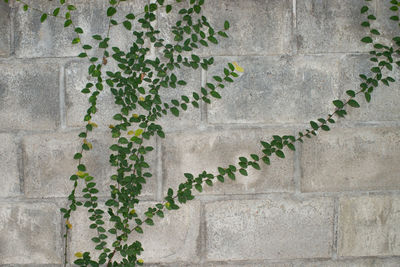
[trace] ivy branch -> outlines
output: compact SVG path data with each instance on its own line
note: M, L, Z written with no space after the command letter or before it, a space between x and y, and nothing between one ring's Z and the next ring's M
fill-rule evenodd
M392 71L394 63L400 66L400 61L394 62L393 56L400 55L400 37L396 36L392 39L398 47L382 44L374 39L382 33L372 26L377 18L371 13L368 5L362 6L361 11L367 18L360 24L369 30L369 34L360 40L373 46L370 60L376 65L371 68L371 75L360 74L361 82L357 90L346 90L347 98L333 100L334 111L326 117L310 122L310 127L294 136L290 135L273 135L270 141L261 141L262 151L248 156L239 156L237 164L220 167L213 173L204 171L196 175L189 173L184 174L185 180L174 190L170 187L163 201L147 208L142 217L137 214L135 208L138 204L143 185L153 175L147 170L150 166L145 157L155 148L144 143L155 135L165 139L165 133L156 120L170 113L177 117L191 106L199 109L201 101L210 105L212 98L221 99L220 91L244 70L236 63L228 63L220 76L213 76L213 82L209 82L197 92L165 102L161 94L162 90L186 85L186 81L180 80L174 72L177 68L206 69L215 62L213 58L201 58L192 52L201 47L207 47L211 44L218 44L218 37L228 38L226 32L230 27L229 22L225 21L223 29L217 31L200 12L205 0L189 0L189 7L179 9L180 18L171 29L170 33L174 38L174 43L168 43L160 36L160 31L153 27L157 12L162 9L169 14L173 9L174 5L161 0L145 5L143 12L127 14L124 20L119 22L114 19L120 4L127 0L110 0L106 13L108 24L105 36L93 35L99 49L103 50L102 58L87 55L94 48L90 45L82 43L84 31L73 22L71 14L77 8L64 0L60 0L60 5L51 12L44 12L22 0L15 0L22 5L25 11L31 9L41 13L40 21L43 22L50 16L63 20L65 28L72 26L75 34L71 44L80 44L83 51L78 57L88 59L89 64L88 73L95 80L95 84L88 82L82 90L82 94L87 94L90 105L84 117L85 129L79 135L82 140L81 150L73 156L77 161L77 172L70 177L73 182L73 189L68 197L69 207L60 209L66 220L65 249L65 264L67 264L67 255L68 233L72 226L69 220L73 211L79 206L86 206L91 222L88 228L97 230L92 240L95 244L95 249L101 252L96 261L88 252L77 252L74 263L80 266L98 266L103 263L109 266L128 266L143 265L143 260L139 258L143 249L139 240L128 244L128 237L134 232L143 233L143 225L154 225L154 217L163 218L165 210L178 210L180 205L195 198L192 190L203 191L204 186L212 186L217 181L224 183L225 179L235 180L237 174L247 176L249 167L260 170L260 162L270 165L270 157L286 158L284 149L295 150L295 144L316 135L320 130L328 131L338 118L346 117L348 108L360 108L357 97L362 94L367 102L371 102L371 95L381 82L387 86L396 81L391 77L386 75L387 71ZM92 119L97 110L97 98L106 86L110 89L116 103L120 108L120 112L114 115L115 125L110 125L111 136L116 140L111 147L110 164L117 169L110 178L115 183L110 186L110 196L105 203L107 210L99 209L96 184L82 162L83 152L92 149L92 145L88 140L88 133L98 126ZM114 26L122 26L134 36L135 40L126 52L115 46L109 51L110 32ZM397 0L392 0L390 8L394 13L389 19L397 23L399 19L397 14L400 4ZM118 71L106 71L104 76L103 68L111 57L118 65ZM86 201L78 201L75 196L79 180L84 180L83 197ZM161 56L151 60L146 38L153 47L161 52ZM123 257L122 262L112 261L117 252ZM108 234L116 236L111 246L107 243ZM104 215L109 214L110 228L105 226ZM178 5L183 0L175 0Z

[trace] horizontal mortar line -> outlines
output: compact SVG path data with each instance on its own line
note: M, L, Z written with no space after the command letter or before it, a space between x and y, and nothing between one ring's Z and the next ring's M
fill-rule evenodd
M310 56L333 55L370 55L369 52L364 52L348 51L346 52L327 52L305 53L291 54L290 52L286 53L281 53L261 54L257 53L239 54L199 54L200 58L211 57L265 57L288 56L294 56L292 57L301 56ZM12 55L7 57L0 57L0 62L3 60L7 61L24 60L37 60L54 59L77 60L84 62L82 59L77 56L51 56L29 57L17 57L16 55ZM195 52L192 54L196 54Z
M297 198L302 199L326 197L326 198L345 197L350 197L373 196L400 196L400 190L376 190L372 191L359 191L325 192L301 192L303 193L295 192L273 192L259 193L237 194L217 194L197 195L194 196L201 201L206 201L233 200L259 200L265 197L269 197L280 196Z
M400 256L396 255L378 256L380 255L374 256L339 256L339 254L336 260L336 261L351 260L364 259L362 260L375 259L389 259L400 260Z
M353 191L331 192L304 192L300 193L294 192L277 192L259 193L237 194L217 194L195 195L195 200L208 202L212 201L229 200L260 200L266 197L277 197L281 196L286 197L291 197L300 199L317 198L353 197L370 196L400 196L400 190L372 190L370 191ZM22 203L28 201L38 203L42 202L45 203L52 203L52 201L56 201L63 202L68 201L67 196L63 197L49 197L41 198L18 196L16 197L1 197L0 202L5 202ZM153 202L157 202L156 199L149 196L138 197L142 201ZM98 196L98 201L105 201L110 198L106 196ZM85 201L86 199L82 197L76 197L77 200L81 201Z
M284 123L280 124L258 123L210 123L206 126L211 127L218 127L231 129L232 128L271 128L275 127L284 128L299 128L310 127L309 123ZM359 127L382 126L400 126L400 121L354 121L337 120L337 123L331 124L333 128L344 128ZM317 120L316 118L311 120Z
M202 124L198 124L188 130L186 129L181 129L165 130L166 133L181 133L200 132L210 130L241 129L257 128L261 129L276 128L282 128L293 129L309 127L309 123L285 123L279 124L257 123L216 123ZM341 128L364 127L369 127L373 126L380 127L396 127L400 126L400 121L348 121L342 120L344 121L338 121L338 124L332 124L332 128ZM84 130L84 126L80 127L68 127L63 129L45 130L35 130L13 129L8 129L0 130L0 134L15 134L28 135L45 134L68 133L72 133ZM105 131L109 131L109 127L103 127L99 126L97 130L93 130L92 133L100 132Z
M341 52L323 52L305 53L299 53L296 55L303 56L313 56L330 55L370 55L368 51L362 52L352 51L348 51L344 52L340 51Z
M237 261L233 260L229 260L223 261L225 260L217 261L205 261L209 264L233 264L248 263L252 264L269 263L310 263L320 261L329 261L340 262L344 260L359 260L380 259L400 259L400 257L398 256L354 256L356 257L351 257L340 259L333 260L330 258L299 258L276 260L272 259L256 260L239 260Z
M57 200L58 204L64 202L68 202L68 196L62 197L40 197L42 198L36 197L31 197L17 196L15 197L0 197L0 202L5 202L5 203L9 202L16 203L22 203L27 201L37 203L43 202L44 203L54 203L52 202ZM156 199L149 196L141 196L137 198L141 201L156 202L158 201ZM110 198L106 196L96 196L98 197L98 201L103 202L104 202ZM87 200L86 198L82 197L76 197L75 199L82 202Z

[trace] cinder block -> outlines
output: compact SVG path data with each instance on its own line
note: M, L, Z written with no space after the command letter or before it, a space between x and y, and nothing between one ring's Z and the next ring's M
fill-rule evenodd
M20 190L19 176L17 154L17 145L12 135L8 134L0 134L0 169L2 170L0 176L0 185L1 183L0 192L0 197L7 197L16 196L20 194L21 188Z
M30 264L58 264L62 264L62 242L60 218L60 213L55 204L36 203L32 204L22 203L2 203L0 206L0 252L1 250L0 264Z
M398 161L400 155L399 128L336 128L329 132L307 141L303 145L303 152L301 158L302 176L301 185L302 191L310 192L313 191L330 191L337 192L341 191L378 190L389 190L398 189L400 185L399 175L400 169Z
M68 196L72 188L72 183L68 178L73 174L77 172L78 161L73 159L74 154L80 151L82 139L79 138L76 131L71 133L65 133L45 135L36 135L25 138L23 143L24 151L24 162L25 194L31 197L63 197ZM115 169L110 166L109 161L110 147L114 141L111 137L107 138L109 132L94 132L93 137L87 140L93 144L93 150L84 153L82 163L86 165L87 170L95 179L97 183L97 187L100 191L99 195L109 195L109 186L112 182L109 177L115 173ZM155 150L148 154L148 162L152 167L153 177L148 178L147 183L143 188L142 195L147 196L154 196L156 185L156 175L153 170L156 169L156 154ZM83 195L79 189L76 194Z
M360 25L364 18L360 11L365 2L361 0L348 0L332 1L326 0L320 1L312 0L296 1L296 14L297 46L300 53L306 54L334 52L366 52L370 50L365 44L360 41L362 37L368 34L368 30Z
M371 96L371 102L367 103L363 94L360 94L357 98L357 100L362 107L356 109L352 108L348 108L348 115L345 120L366 122L371 121L400 121L400 92L398 82L400 80L399 67L395 65L392 72L386 70L384 77L389 76L393 77L396 81L395 83L390 83L390 88L380 83L379 87L375 89ZM340 98L343 99L349 99L345 92L348 90L352 90L357 91L361 89L360 85L363 81L359 76L359 74L364 74L370 77L376 76L371 74L370 68L376 65L368 59L372 57L368 55L349 55L351 56L346 56L341 59L341 65Z
M244 68L244 73L241 77L234 79L236 81L220 90L222 100L213 99L213 103L208 107L208 122L213 123L265 123L269 124L284 123L303 123L327 114L332 110L332 100L337 94L339 66L339 58L334 55L329 56L307 56L293 57L285 56L279 57L275 56L267 57L216 57L216 64L209 70L208 81L214 82L213 75L224 76L223 69L227 67L228 62L237 61L240 66Z
M205 170L218 175L218 167L227 168L230 164L238 166L239 156L245 156L250 158L250 154L255 154L262 155L262 146L259 140L265 140L270 141L272 135L277 134L285 135L292 133L287 130L275 129L264 130L258 129L243 129L239 130L211 131L196 133L181 133L168 135L163 144L163 163L164 193L170 187L176 190L179 184L185 181L184 173L189 172L196 176ZM267 166L260 159L259 163L262 170L256 170L251 167L248 168L248 176L237 175L235 182L226 177L223 185L216 179L213 187L204 186L204 193L209 194L241 194L275 192L285 192L294 190L293 173L293 153L288 151L284 160L275 157L271 157L271 166Z
M0 57L8 57L11 51L10 46L11 27L10 29L10 9L8 5L3 0L0 4Z
M309 258L322 258L331 256L333 236L333 200L324 198L317 198L302 200L283 197L273 197L263 200L236 200L222 201L206 204L205 210L206 226L206 256L208 260L222 261L233 260L284 259Z
M66 125L72 127L83 126L86 124L83 120L87 110L90 106L88 99L90 95L81 93L81 90L85 87L88 82L95 83L96 81L92 80L88 74L88 69L89 65L85 63L76 61L68 63L65 69L66 89L65 87L66 94L65 98L66 104ZM112 118L115 114L120 113L120 107L113 102L115 101L110 90L106 87L99 95L97 98L97 112L93 116L92 121L98 124L99 127L106 128L111 124L115 124L115 122Z
M215 55L262 55L283 54L291 52L292 14L292 1L288 0L269 0L265 1L261 0L248 1L234 0L216 0L218 1L207 2L203 7L203 13L215 27L216 32L223 29L225 20L230 21L230 28L228 32L229 38L220 38L218 46L210 43L208 48L203 49L202 54Z
M245 263L239 262L241 263L225 263L227 264L219 263L220 264L207 263L207 266L212 267L293 267L292 263L280 263L282 262L276 263L265 262L261 263Z
M88 65L83 63L75 62L70 62L66 68L66 121L68 126L80 126L84 125L83 121L83 117L86 113L87 108L91 105L88 102L89 94L85 95L80 92L89 81L88 73ZM165 103L170 103L170 99L176 99L182 102L181 95L192 96L192 92L199 92L201 85L201 71L184 68L175 70L174 72L178 79L187 81L187 85L183 86L177 85L177 88L160 88L160 95ZM120 113L120 106L115 103L114 97L109 89L106 87L98 97L97 103L98 112L93 116L93 120L101 127L107 127L115 122L112 118L115 114ZM181 129L189 127L193 127L201 121L200 109L196 109L189 103L187 112L181 111L180 116L176 117L170 113L166 116L160 118L158 122L164 127L164 130L172 130ZM138 106L137 114L147 114L148 112L142 109ZM115 71L113 67L110 68Z
M59 117L59 68L58 64L54 63L38 61L14 61L1 63L0 64L0 129L5 130L14 129L38 130L53 129L58 125Z
M400 256L400 243L397 237L400 231L400 198L397 196L363 196L359 197L344 197L340 199L338 227L338 256Z
M185 205L181 206L178 211L171 211L165 212L165 218L154 218L154 226L143 226L144 233L140 234L133 232L127 242L133 242L138 239L142 244L144 251L140 257L147 263L153 263L186 262L191 262L181 266L191 266L192 263L198 261L198 250L197 239L199 238L200 216L200 202L193 201ZM78 251L86 251L87 248L94 247L91 239L96 232L88 228L90 222L87 218L87 213L83 208L79 208L77 212L73 214L71 221L72 226L72 230L70 248L70 260L74 260L74 254ZM141 202L135 209L138 214L142 218L144 211L150 206L156 204L149 202ZM113 225L107 221L106 225L107 229ZM108 242L111 242L113 236L109 235ZM116 255L116 259L120 259L120 255ZM98 255L93 248L92 252Z
M19 57L64 57L77 56L82 50L80 45L74 45L70 42L77 36L73 31L73 27L64 28L64 20L50 17L43 23L40 22L40 13L34 10L29 10L27 13L22 10L23 5L17 3L17 9L15 19L15 43L16 55ZM75 5L77 10L71 12L71 17L75 24L83 29L84 33L81 39L82 43L94 45L98 47L97 41L93 40L91 36L98 34L105 37L107 32L109 19L106 14L107 9L109 5L108 1L97 0L88 2L80 0L70 2ZM120 25L111 28L110 36L113 41L108 44L111 46L117 46L122 49L126 49L133 39L132 33L124 30L124 26ZM147 1L137 0L124 2L119 5L117 14L114 17L115 20L120 21L124 20L125 15L129 13L137 14L137 10L142 10ZM55 8L59 6L58 2L51 3L45 0L35 1L34 6L44 11L52 12Z
M332 261L334 260L318 261L312 261L297 263L294 264L293 267L397 267L399 264L399 259L387 259L373 258L371 259L357 259L351 260L353 259L345 260L340 260Z

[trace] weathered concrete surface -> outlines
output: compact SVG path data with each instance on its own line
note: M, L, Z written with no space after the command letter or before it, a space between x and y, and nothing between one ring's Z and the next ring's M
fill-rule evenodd
M173 262L175 261L186 262L187 266L191 266L192 262L198 261L198 246L197 244L199 236L200 218L200 202L193 201L190 205L184 205L177 211L165 212L165 218L154 218L155 226L143 226L144 235L141 235L135 232L128 241L133 242L137 239L141 242L144 249L141 258L146 262ZM72 228L69 256L70 260L74 259L74 254L78 251L87 251L87 247L96 255L100 254L93 249L93 242L90 240L96 232L88 228L90 221L86 216L87 212L84 208L80 208L73 216L71 220ZM150 206L156 204L151 202L141 202L139 206L134 208L141 218L143 213ZM105 227L110 227L111 223L107 223ZM117 259L120 259L119 254Z
M334 1L324 0L320 1L316 0L305 0L303 1L297 1L296 10L296 40L299 53L306 54L333 52L365 52L370 50L367 46L360 42L360 39L368 33L367 29L360 25L364 18L360 11L361 7L366 4L364 0L344 0Z
M337 192L341 191L380 190L391 190L400 188L400 168L398 162L400 154L400 137L398 128L337 128L328 133L324 133L312 140L308 140L303 145L303 152L301 158L302 177L301 184L302 191L333 191Z
M251 128L249 129L233 130L226 131L205 131L197 134L193 133L174 134L168 135L163 143L163 163L164 193L170 187L177 188L179 184L185 181L184 173L189 172L196 176L205 170L214 174L218 173L218 167L226 168L231 164L237 165L240 156L244 156L248 157L252 154L262 155L262 147L260 140L270 140L272 134L290 134L292 131L286 130L273 131L273 129L265 130ZM259 164L262 170L258 171L249 166L247 177L237 174L235 182L226 177L223 185L215 179L215 183L213 187L204 186L205 193L210 194L246 194L272 192L285 192L294 190L293 171L294 173L293 158L293 153L287 152L285 161L271 156L271 166L267 166L260 159Z
M44 135L33 135L25 138L23 143L24 157L24 162L25 194L31 197L65 197L69 195L72 187L72 182L68 178L73 174L77 172L78 161L73 159L74 154L80 151L80 143L83 140L78 137L78 132L72 132L70 133ZM100 195L109 195L110 176L114 174L115 170L109 166L109 148L114 140L108 138L105 132L101 132L88 140L93 145L93 149L84 153L82 163L86 165L87 170L97 181L97 187L100 191ZM154 196L156 185L156 175L154 171L156 163L155 154L157 153L153 151L148 154L149 159L148 162L154 169L150 169L154 176L149 178L143 190L143 195L148 196ZM80 190L76 192L81 195Z
M380 122L385 121L400 121L400 92L398 84L400 77L398 70L400 69L394 64L393 71L384 70L384 77L389 76L393 77L397 82L393 83L388 87L380 82L379 88L376 88L372 94L371 102L367 103L363 94L356 98L362 107L357 109L350 108L346 120L359 121L361 122L374 121ZM341 66L340 99L347 99L346 90L352 90L357 91L361 89L359 85L364 81L359 78L359 74L362 73L370 77L376 76L369 70L374 66L370 60L371 56L367 55L350 55L342 57L341 62Z
M363 196L361 197L344 197L340 199L338 226L338 256L387 256L389 255L400 256L400 242L397 237L400 231L400 200L398 196Z
M288 259L318 257L330 257L332 251L333 231L333 203L331 199L322 198L299 200L278 197L262 200L238 200L222 201L206 204L205 213L207 234L206 239L206 256L208 260L217 260L221 261L234 260L279 259Z
M204 5L203 14L208 17L210 21L214 23L216 31L223 29L225 20L230 21L230 28L228 32L229 38L219 38L221 39L218 45L209 44L210 49L207 48L203 49L202 54L220 55L261 55L284 54L289 53L291 49L292 1L288 0L256 0L252 1L232 0L216 0L209 4Z
M338 56L319 56L291 57L287 56L259 57L216 57L216 64L211 68L207 77L208 81L215 82L212 77L216 75L223 76L223 68L227 67L227 63L237 61L240 66L244 68L245 72L235 83L230 84L220 91L223 100L214 100L208 108L208 122L213 123L264 123L268 124L275 123L303 123L322 115L328 114L331 110L331 101L335 98L337 89L339 67Z
M88 101L90 94L83 95L81 91L88 82L88 64L74 61L68 64L66 68L66 120L67 126L84 126L83 117L87 109L90 105ZM201 87L201 70L196 71L185 68L175 70L174 72L178 79L187 81L187 85L183 86L177 86L177 88L160 88L160 95L165 102L169 103L169 100L176 99L182 103L181 96L183 95L192 96L192 92L199 92ZM120 112L120 107L115 104L114 97L109 89L104 89L98 97L97 113L93 116L93 120L101 127L107 127L115 122L112 118L113 115ZM187 112L181 112L179 117L176 117L171 114L165 116L160 120L160 124L168 131L179 129L184 129L188 127L193 127L201 121L200 109L196 109L189 103ZM147 114L147 111L141 110L142 114ZM116 68L111 67L111 71L116 71Z
M17 160L18 149L16 141L12 135L8 134L0 134L0 169L2 170L0 174L0 185L1 183L0 192L0 197L10 197L19 195L21 191L20 186L18 166L18 158Z
M59 65L51 62L37 61L15 61L11 62L0 62L0 130L20 129L33 130L44 130L53 129L58 125L59 117Z
M73 31L73 27L64 28L64 20L50 17L42 24L39 19L41 14L33 9L26 13L22 9L22 5L17 5L17 9L15 17L15 49L17 57L58 57L77 56L81 51L80 45L74 45L70 42L77 36ZM97 0L88 2L80 0L77 0L68 2L75 5L77 9L70 14L75 24L83 29L84 33L81 38L82 43L91 45L98 47L97 41L93 40L90 36L97 34L105 36L108 28L108 19L106 15L106 11L109 5L107 1ZM121 26L115 28L110 36L117 42L109 42L110 46L119 46L124 50L133 39L132 34L127 31ZM135 0L120 4L120 12L113 18L120 22L129 12L137 13L137 10L143 10L143 6L147 1ZM51 12L58 6L58 2L51 3L45 0L35 1L35 7Z
M11 28L10 9L8 5L4 1L0 2L0 57L8 57L11 51Z
M331 260L321 261L311 261L299 263L295 263L294 262L293 267L395 267L399 266L400 260L400 259L383 259L376 258L372 259L367 259L339 260L335 261Z
M62 263L62 246L60 217L60 213L55 205L42 203L29 204L20 202L21 203L1 203L0 208L0 264L30 264L54 264L58 264Z

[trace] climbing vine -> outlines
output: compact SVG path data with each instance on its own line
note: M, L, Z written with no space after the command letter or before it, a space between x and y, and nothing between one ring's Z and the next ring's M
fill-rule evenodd
M218 44L220 38L228 38L229 22L225 22L223 28L217 30L201 12L205 0L189 0L187 8L179 8L175 5L183 0L166 1L157 0L144 6L144 10L127 14L123 20L119 21L115 18L119 10L120 3L127 0L108 0L109 6L103 13L108 19L107 31L88 37L82 28L75 24L74 12L77 8L67 0L60 0L56 8L48 12L41 10L22 0L16 0L26 12L31 9L41 12L40 22L45 22L48 17L56 17L67 30L72 29L75 35L71 42L83 51L77 56L89 62L88 73L90 79L80 92L88 96L89 107L83 117L85 128L79 135L82 141L81 149L73 156L77 163L76 173L71 176L72 190L68 197L69 205L61 210L65 219L66 232L65 237L65 253L67 252L68 238L71 227L70 218L79 205L86 208L91 223L88 227L96 232L92 239L95 250L100 251L97 257L87 252L76 252L74 263L80 266L129 266L144 265L140 256L143 249L141 243L136 240L132 242L127 238L143 233L143 225L155 225L155 217L163 218L166 210L177 210L183 204L195 198L193 190L202 192L204 188L218 182L223 183L227 179L235 180L237 175L247 176L249 167L260 171L262 164L270 165L270 157L285 158L286 150L295 150L295 144L313 136L319 131L328 131L338 118L346 117L348 108L360 108L357 98L362 96L370 103L373 91L381 84L388 86L396 80L386 74L393 70L394 63L400 66L400 61L395 61L394 57L400 54L400 37L396 36L391 40L395 43L386 44L376 41L381 32L373 26L376 19L370 8L370 0L361 9L361 13L365 15L365 20L360 24L369 31L361 41L372 47L370 60L374 64L369 74L360 74L361 81L358 90L346 90L347 98L333 100L334 111L323 118L310 121L310 128L298 133L298 136L286 135L273 135L271 141L261 140L263 150L250 155L239 157L237 162L227 166L221 166L213 173L204 171L198 174L184 173L185 180L175 189L169 188L163 202L147 208L144 214L138 214L135 209L140 202L139 197L147 180L152 177L148 156L154 149L147 141L155 137L165 138L165 133L158 121L164 117L171 114L177 117L192 108L199 108L201 103L209 104L221 98L220 92L244 71L236 62L230 63L200 89L200 93L195 92L167 102L159 93L170 88L184 87L187 83L176 74L178 69L183 68L207 70L214 62L213 57L203 58L194 53L200 48ZM91 150L90 133L97 127L96 118L98 97L106 90L110 90L119 109L118 113L113 115L114 124L109 126L111 135L114 141L110 148L110 165L115 171L111 178L109 196L105 203L106 209L99 207L98 192L96 180L90 173L85 164L84 155ZM160 32L154 25L159 9L167 13L176 12L179 16L174 26L168 30L174 41L170 43L161 37ZM134 40L128 49L108 46L111 40L110 33L115 27L121 27L134 36ZM390 8L393 12L389 19L396 23L400 23L398 13L400 2L392 0ZM79 184L83 184L83 201L78 200L76 196ZM161 53L160 57L151 58L151 47L159 49ZM116 62L118 70L105 70L110 61ZM91 38L90 42L85 42L85 38Z

